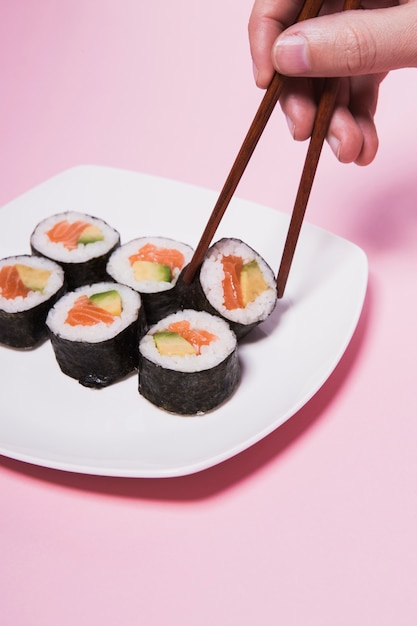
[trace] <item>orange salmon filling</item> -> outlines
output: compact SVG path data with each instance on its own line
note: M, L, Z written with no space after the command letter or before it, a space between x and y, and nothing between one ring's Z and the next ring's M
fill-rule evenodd
M130 264L132 265L137 261L145 261L163 264L169 266L172 273L175 268L181 269L184 264L184 255L179 250L168 248L161 248L151 243L147 243L134 254L129 257Z
M15 266L3 266L0 270L0 295L6 299L13 299L19 296L26 297L31 290L24 285Z
M222 283L224 298L224 304L227 309L230 310L243 307L242 291L240 281L240 275L243 265L243 258L233 255L228 255L222 257L222 262L224 273L224 278Z
M86 295L81 295L74 303L73 307L68 312L65 322L66 323L72 326L80 325L85 326L91 326L101 322L110 325L114 320L114 316L110 313L102 308L94 304Z
M50 240L55 243L62 243L69 251L77 248L79 238L81 234L86 228L90 226L87 222L81 221L77 221L70 223L64 220L57 223L46 233Z
M215 335L205 330L199 329L191 329L189 321L185 320L183 321L173 322L168 327L167 331L178 333L193 346L197 354L201 354L201 346L208 345L217 338Z

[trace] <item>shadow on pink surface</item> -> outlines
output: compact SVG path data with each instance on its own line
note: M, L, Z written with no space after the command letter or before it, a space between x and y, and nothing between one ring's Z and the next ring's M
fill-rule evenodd
M417 196L417 179L414 171L403 172L401 176L395 174L381 185L379 178L377 189L373 188L366 195L363 202L357 203L354 218L352 218L352 231L347 235L363 247L366 252L373 253L380 253L389 252L410 247L414 250L417 231L417 216L415 200Z
M358 325L350 343L333 373L317 393L290 419L262 440L243 452L215 466L191 475L158 479L107 477L74 473L41 467L0 456L0 467L7 471L19 473L29 479L48 482L56 486L108 496L137 499L162 500L174 502L199 500L211 497L234 486L262 469L282 455L300 440L321 418L335 400L342 388L348 383L349 377L365 345L366 336L372 314L372 285L369 284L363 310Z

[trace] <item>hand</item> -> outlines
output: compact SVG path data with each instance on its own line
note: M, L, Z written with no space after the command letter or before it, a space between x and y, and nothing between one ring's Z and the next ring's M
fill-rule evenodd
M342 76L335 109L330 123L327 141L340 162L367 165L374 159L378 148L378 138L374 120L380 83L390 70L406 67L417 67L417 0L401 2L386 0L366 0L365 10L341 12L342 6L338 1L326 0L320 17L293 24L301 7L301 0L255 0L249 22L249 36L256 83L261 88L267 87L275 71L292 77L285 86L279 100L294 139L302 141L311 135L317 104L314 92L318 81L311 81L311 77Z

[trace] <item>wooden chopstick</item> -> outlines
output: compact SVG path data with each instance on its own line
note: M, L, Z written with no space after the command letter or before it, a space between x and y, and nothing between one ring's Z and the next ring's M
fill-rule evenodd
M319 102L314 125L301 177L286 239L277 278L277 293L279 299L283 297L306 209L320 157L323 144L327 134L337 95L340 79L336 78L326 78L324 84L322 94ZM360 0L345 0L343 11L352 10L359 8Z
M184 272L183 279L184 283L191 283L197 270L200 265L231 199L261 136L271 114L281 94L285 79L282 75L275 73L258 109L223 187L191 260ZM324 0L307 0L298 15L297 22L317 16Z
M323 90L318 107L314 125L296 197L288 231L277 276L277 292L278 298L282 298L284 293L304 217L323 145L327 133L339 86L339 78L325 79Z

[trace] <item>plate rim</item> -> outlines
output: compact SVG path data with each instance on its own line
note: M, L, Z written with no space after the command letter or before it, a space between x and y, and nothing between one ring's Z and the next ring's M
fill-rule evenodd
M179 467L153 469L120 467L96 466L73 464L63 461L44 458L38 455L24 453L8 448L0 439L0 454L11 459L47 468L75 473L100 476L156 478L178 477L193 474L215 466L249 448L275 430L294 415L316 394L333 372L346 350L353 336L362 312L368 285L368 260L364 251L357 244L306 221L305 223L310 232L323 233L334 241L344 242L361 259L362 271L362 280L356 299L356 310L352 315L349 329L344 334L345 340L334 356L333 362L328 368L328 372L319 383L301 398L299 402L277 420L242 443L199 462L186 463ZM98 174L130 175L134 178L151 179L156 183L163 181L164 184L178 186L177 188L191 189L215 195L215 191L210 189L168 178L140 172L105 166L88 164L74 166L63 171L42 182L0 207L0 222L3 210L23 201L34 193L38 193L52 184L58 184L72 176ZM272 212L288 222L289 216L267 206L237 197L235 201L259 207L263 210Z

